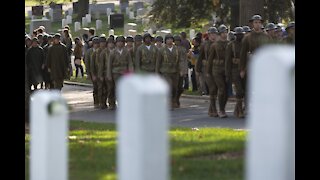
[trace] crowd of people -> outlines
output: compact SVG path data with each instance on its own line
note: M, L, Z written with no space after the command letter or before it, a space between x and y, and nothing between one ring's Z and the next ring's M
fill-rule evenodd
M116 109L116 87L118 79L127 73L157 73L169 83L171 90L171 97L170 104L172 109L180 107L180 97L183 91L192 86L192 90L201 94L210 96L210 102L208 110L208 116L223 118L227 117L225 110L226 103L233 90L237 101L234 111L234 115L239 118L243 118L247 110L246 101L246 83L248 75L248 63L255 50L265 44L274 43L280 43L295 44L294 22L289 23L286 28L273 23L268 23L263 27L263 18L259 15L255 15L249 20L250 26L237 26L232 32L224 24L217 27L210 27L207 32L197 33L195 37L189 41L185 32L175 35L167 34L164 38L160 36L153 37L149 32L142 35L130 36L125 37L121 35L116 37L111 34L108 38L105 34L97 35L94 28L89 29L89 33L73 39L68 26L64 28L63 33L47 34L43 25L34 31L32 37L25 35L26 91L31 92L40 88L45 89L62 89L64 79L69 79L73 74L71 62L71 57L74 56L74 65L76 69L76 78L80 72L81 78L86 74L93 84L93 99L95 108L108 109L112 110ZM189 72L191 72L191 85L189 85ZM219 108L215 107L217 102Z

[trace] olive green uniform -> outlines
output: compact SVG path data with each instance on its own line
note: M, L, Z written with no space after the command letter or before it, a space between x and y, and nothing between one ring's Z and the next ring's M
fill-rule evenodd
M142 72L151 73L155 73L156 64L156 60L158 51L158 48L154 45L150 45L150 49L149 50L145 44L143 44L137 49L135 57L135 72Z
M217 42L211 45L209 58L208 60L207 73L214 83L217 85L218 95L219 111L221 112L225 112L225 108L227 100L227 94L225 70L225 60L226 48L229 41L225 40L227 41L218 40ZM215 97L216 99L215 93L210 93L210 104L209 108L212 107L214 108L216 102ZM211 110L215 113L215 109Z
M89 48L86 53L85 56L85 62L87 77L88 75L91 81L92 81L93 87L93 98L95 107L97 107L99 104L98 97L97 99L98 95L98 89L96 81L97 80L93 81L91 71L91 64L93 53L97 50L93 48Z
M178 107L176 100L177 97L178 81L180 69L181 56L179 51L177 47L174 45L172 46L172 50L171 52L166 44L165 46L160 49L159 50L157 57L156 64L156 73L157 73L161 74L168 83L171 89L171 103L172 107Z
M99 91L98 86L99 82L98 73L98 68L100 63L99 61L99 57L101 49L100 48L96 48L92 54L90 61L90 71L91 79L94 75L96 78L94 81L92 78L93 88L96 89L95 96L96 96L95 98L96 100L94 102L95 107L99 107L100 105Z
M184 89L183 85L184 77L187 76L188 72L188 61L186 48L182 46L177 46L178 49L180 53L181 60L179 64L180 68L178 69L180 69L178 82L178 86L177 95L176 99L178 107L180 107L180 103L179 99L180 99L182 92L183 94Z

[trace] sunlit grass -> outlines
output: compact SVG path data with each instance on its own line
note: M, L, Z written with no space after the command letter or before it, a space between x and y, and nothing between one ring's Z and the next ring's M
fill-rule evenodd
M193 130L190 128L171 128L169 133L171 148L170 157L171 179L175 180L202 179L200 180L212 179L227 180L231 179L234 180L243 179L244 161L243 155L245 142L246 132L231 129L209 128L201 128L198 130ZM92 123L77 121L71 121L69 135L69 180L85 180L89 179L106 180L116 179L116 154L117 134L115 124L96 123ZM29 143L30 137L26 134L26 179L28 179L29 157Z

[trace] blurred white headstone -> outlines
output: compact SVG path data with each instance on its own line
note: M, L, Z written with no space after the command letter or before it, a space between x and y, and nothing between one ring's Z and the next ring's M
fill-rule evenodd
M74 23L75 31L76 32L77 32L81 29L81 25L80 22L76 22Z
M295 47L286 45L274 45L272 46L266 46L258 49L252 57L249 72L249 91L248 93L250 109L248 123L250 131L248 137L247 148L246 180L294 180L295 168L295 116L295 88L294 84L295 78Z
M30 136L30 180L67 180L68 178L68 128L68 110L66 102L58 90L47 91L43 90L35 91L31 96L30 107Z
M111 8L107 8L107 16L109 16L111 14L112 10Z
M91 14L86 14L87 23L91 23Z
M194 29L190 29L189 33L190 35L190 40L192 40L195 36L195 30Z
M68 11L68 15L71 15L72 17L73 12L73 8L69 8Z
M130 16L129 15L130 9L129 7L126 7L126 15Z
M82 26L85 27L88 25L87 20L87 18L86 17L82 17Z
M131 11L129 13L129 19L134 19L134 13L135 12Z
M111 29L109 31L109 36L112 35L114 35L114 31L115 30Z
M66 19L67 23L68 24L72 24L72 16L71 15L67 15Z
M102 21L100 20L96 20L96 28L97 30L102 28Z
M117 158L117 171L119 180L169 180L169 142L168 138L169 118L168 100L169 96L169 88L167 82L163 80L160 76L154 75L131 75L129 76L125 76L119 80L117 92L119 101L119 106L117 110L117 129L119 133L118 137Z

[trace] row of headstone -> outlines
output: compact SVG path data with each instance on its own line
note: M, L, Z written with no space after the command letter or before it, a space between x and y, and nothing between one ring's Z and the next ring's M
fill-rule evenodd
M128 36L130 33L134 33L134 30L136 34L137 30L136 32L137 28L137 24L133 23L128 23L124 25L124 36Z
M106 3L104 4L89 4L89 14L92 14L94 12L99 12L100 14L104 14L106 13L106 9L110 8L113 12L115 8L115 7L114 3Z
M122 12L120 13L125 12L126 8L129 7L129 0L120 0L120 4L119 2L120 8L120 12Z
M34 19L30 21L30 34L32 34L33 30L37 29L39 26L43 26L45 27L45 31L48 33L52 32L51 31L51 22L50 20L45 18L46 19Z

